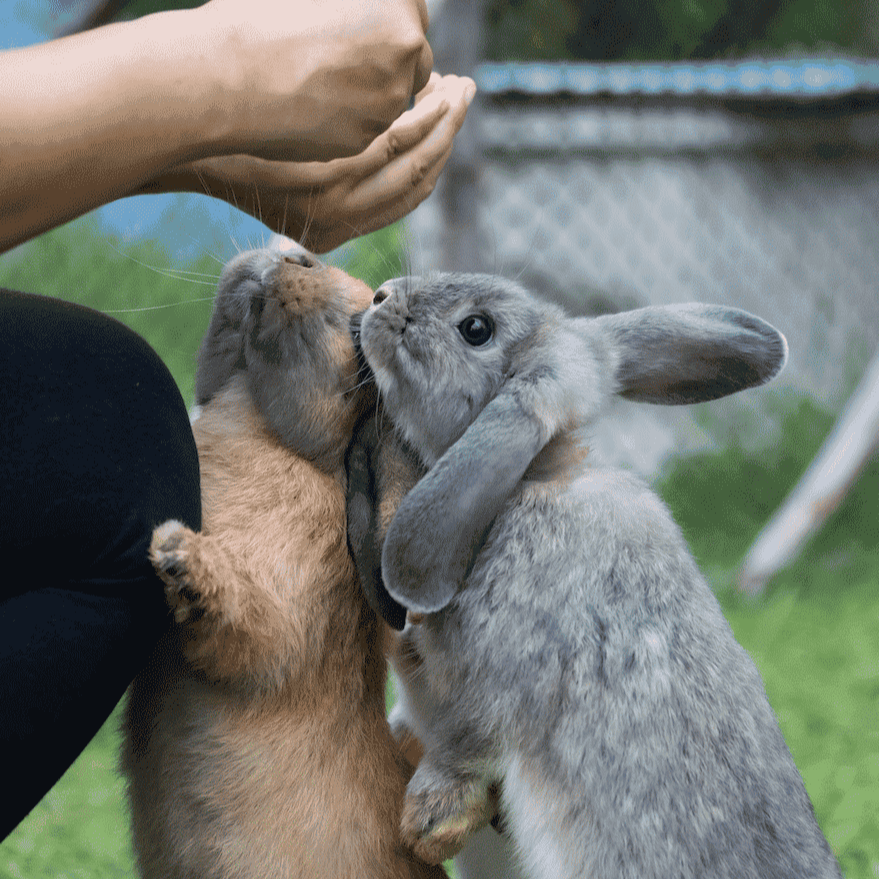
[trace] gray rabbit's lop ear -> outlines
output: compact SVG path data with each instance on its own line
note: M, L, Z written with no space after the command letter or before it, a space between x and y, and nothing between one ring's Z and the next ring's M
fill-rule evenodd
M782 369L787 357L787 344L782 334L762 320L740 310L695 304L665 307L651 307L595 319L577 319L546 326L525 344L526 359L515 366L495 397L402 502L389 528L382 555L382 570L388 594L408 608L421 613L437 612L448 604L462 584L492 522L542 447L560 430L586 424L598 414L604 401L614 392L637 401L666 404L688 404L712 400L768 381Z
M585 321L584 331L591 333L598 328L606 334L610 354L616 361L617 392L625 398L641 402L670 405L689 404L713 400L769 381L781 371L787 359L788 347L784 336L768 323L742 310L697 304L654 306Z
M440 610L450 602L463 582L480 547L487 529L546 440L538 422L526 412L512 396L504 395L492 401L462 436L404 498L390 525L382 553L382 570L385 587L390 595L410 610L428 614Z
M600 366L604 359L591 341L568 331L569 321L561 321L553 327L543 327L523 345L524 355L516 362L494 398L482 410L468 428L404 498L388 530L382 554L382 569L385 586L391 596L409 609L422 613L438 612L449 603L463 583L493 521L522 478L535 456L560 429L580 422L584 410L594 411L612 390Z

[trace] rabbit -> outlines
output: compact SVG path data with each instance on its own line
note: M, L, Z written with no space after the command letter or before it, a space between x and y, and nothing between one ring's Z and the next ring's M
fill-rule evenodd
M537 300L516 283L498 277L457 273L395 279L380 286L360 325L360 345L378 387L385 421L364 424L352 456L348 533L365 589L398 633L391 658L402 689L391 722L399 741L419 741L424 753L408 786L402 817L403 838L425 860L436 861L458 848L498 810L522 873L534 879L717 879L841 877L839 866L819 827L755 666L735 637L665 505L638 476L593 462L585 439L612 395L647 403L674 405L713 400L767 382L779 373L787 360L787 342L775 328L740 309L694 304L647 308L594 318L570 318L556 306ZM394 489L394 457L409 456L409 480L398 508L368 507L368 495Z
M351 316L372 302L373 290L338 269L325 266L300 247L283 253L268 248L241 253L225 267L219 282L211 321L198 358L193 429L200 456L204 526L199 534L172 520L156 527L150 551L176 622L130 689L124 723L123 770L128 778L134 847L144 879L365 879L443 879L445 870L419 862L400 842L400 811L411 770L393 738L385 714L385 625L366 604L347 545L345 454L356 422L375 402L375 389L363 377L350 329Z

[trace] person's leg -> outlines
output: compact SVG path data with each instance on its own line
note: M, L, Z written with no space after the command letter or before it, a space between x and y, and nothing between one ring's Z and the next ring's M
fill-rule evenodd
M0 802L0 840L8 834L59 778L102 725L168 624L162 585L146 556L153 527L175 517L197 531L201 525L198 460L184 402L168 370L144 340L120 323L94 311L53 299L0 290L0 540L6 573L0 584L0 777L7 779Z

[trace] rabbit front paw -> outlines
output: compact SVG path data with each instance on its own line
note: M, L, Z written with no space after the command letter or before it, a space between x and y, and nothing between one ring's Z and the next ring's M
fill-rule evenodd
M203 599L190 568L190 560L193 540L198 536L177 520L168 520L154 530L150 548L150 558L156 571L165 584L166 601L174 616L175 621L179 624L198 617L204 612Z
M456 855L464 846L472 834L490 822L496 811L497 801L491 796L489 785L485 779L471 776L465 779L448 778L421 764L409 784L404 802L401 823L402 841L411 848L416 856L428 863L438 864Z

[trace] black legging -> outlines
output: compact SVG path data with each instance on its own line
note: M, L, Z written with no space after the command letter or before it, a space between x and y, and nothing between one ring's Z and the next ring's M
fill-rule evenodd
M198 460L184 402L168 370L146 342L122 324L97 312L59 300L0 289L0 544L3 560L0 590L0 768L0 839L4 838L56 782L104 722L168 624L162 586L146 556L153 527L174 517L197 530L201 523Z

